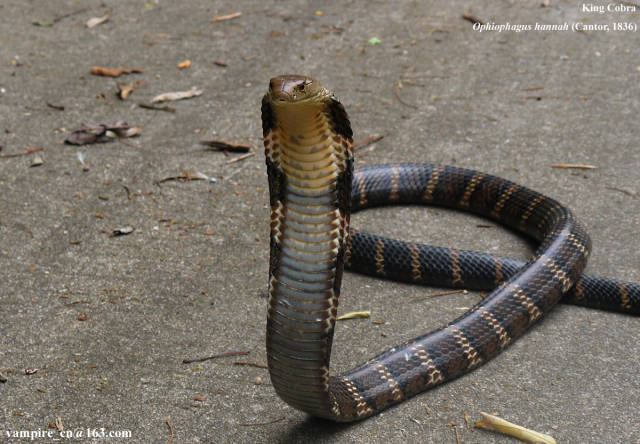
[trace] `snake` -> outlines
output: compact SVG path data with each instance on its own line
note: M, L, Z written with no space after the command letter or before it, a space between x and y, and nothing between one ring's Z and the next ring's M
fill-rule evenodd
M340 422L362 420L426 390L459 377L491 360L541 319L560 301L635 314L640 314L640 286L632 283L581 275L591 251L591 242L586 230L569 209L552 198L497 176L463 168L426 163L422 164L383 165L354 169L353 131L346 110L337 98L313 78L300 75L284 75L272 78L261 105L263 135L270 204L270 238L266 342L268 370L275 392L289 405L313 416ZM461 317L434 331L402 343L339 375L330 375L329 366L344 267L368 275L421 284L491 291ZM527 262L481 253L399 241L351 229L350 213L381 205L437 205L470 212L493 220L535 240L539 246Z

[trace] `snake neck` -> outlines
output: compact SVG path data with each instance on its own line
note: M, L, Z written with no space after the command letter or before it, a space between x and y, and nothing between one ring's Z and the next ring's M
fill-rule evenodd
M265 126L264 139L271 198L271 227L267 345L272 383L278 394L295 406L316 415L325 416L332 403L329 393L329 359L337 312L349 222L352 173L352 139L332 130L332 116L327 114L325 103L282 104L263 102L263 123L265 114L272 116L272 127Z

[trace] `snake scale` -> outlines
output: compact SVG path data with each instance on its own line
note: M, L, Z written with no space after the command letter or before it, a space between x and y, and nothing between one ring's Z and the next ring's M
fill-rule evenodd
M271 208L267 353L271 381L278 395L289 404L312 415L342 422L363 419L432 387L458 377L489 361L545 315L562 297L568 302L637 314L640 310L640 285L581 275L590 252L590 238L570 210L551 198L504 179L468 169L428 164L413 164L353 169L352 132L344 106L316 80L305 76L287 75L273 78L262 101L262 119ZM342 375L331 376L329 364L344 266L362 273L410 282L493 291L461 317L435 331L396 346ZM349 229L350 211L390 204L430 204L465 210L497 221L534 238L540 245L528 263L481 253L406 243Z

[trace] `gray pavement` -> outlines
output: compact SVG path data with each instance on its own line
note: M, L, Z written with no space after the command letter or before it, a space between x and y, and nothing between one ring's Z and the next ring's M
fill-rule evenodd
M552 435L561 443L640 443L639 319L632 317L562 305L499 357L465 377L414 398L371 419L350 425L336 425L309 418L278 399L263 368L232 364L236 360L265 364L265 297L268 249L267 177L261 152L244 160L206 150L197 142L207 137L261 145L259 102L270 77L287 72L313 75L336 93L349 111L357 140L379 133L387 136L358 159L358 165L428 160L491 172L550 195L571 207L589 229L595 246L588 272L640 282L638 242L640 202L640 32L569 31L477 32L462 13L498 24L640 23L640 13L585 12L581 2L503 1L347 1L142 1L2 0L0 8L0 156L43 147L30 155L0 158L0 372L8 381L0 384L0 442L52 442L54 438L8 439L7 433L54 431L52 422L85 435L75 442L104 442L86 436L86 428L131 434L132 438L115 438L108 442L169 442L171 423L176 443L243 442L455 443L454 420L462 443L510 443L516 440L466 426L465 416L477 421L480 411L494 412L514 422ZM345 370L397 343L442 325L479 299L476 293L411 302L414 297L434 290L346 274L340 310L372 310L372 318L339 323L334 344L333 371ZM533 245L495 225L485 228L479 218L440 209L387 208L356 215L353 224L379 234L526 258ZM121 119L143 128L139 137L103 144L71 146L61 142L83 123L113 123ZM187 90L194 85L204 90L202 96L167 104L175 113L138 108L159 93ZM145 72L115 79L90 75L90 67L147 68ZM218 181L155 181L187 171L199 172ZM182 359L245 350L250 354L183 365ZM142 82L125 102L115 97L117 83ZM552 162L597 165L590 171L550 168ZM109 11L110 21L89 30L84 22ZM211 22L215 15L242 12L240 18ZM133 226L131 235L111 236L112 229ZM180 71L176 66L188 58L192 67ZM37 154L45 163L31 168Z

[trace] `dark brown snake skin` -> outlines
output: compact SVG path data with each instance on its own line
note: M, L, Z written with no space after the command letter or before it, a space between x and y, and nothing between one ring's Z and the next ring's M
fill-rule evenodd
M268 364L274 389L287 403L312 415L338 421L351 421L365 418L434 386L461 376L493 358L548 312L562 298L573 303L638 314L640 307L639 285L581 275L590 251L590 240L582 226L568 209L550 198L522 186L488 174L456 167L421 164L371 167L353 171L352 132L343 106L315 80L301 76L283 76L272 79L269 91L262 101L262 114L271 208L271 229L267 339ZM435 331L398 345L340 376L329 376L329 365L343 266L359 272L403 281L493 291L461 317ZM526 263L479 253L407 243L349 230L349 212L389 204L432 204L459 209L485 216L532 237L540 243L532 259Z

